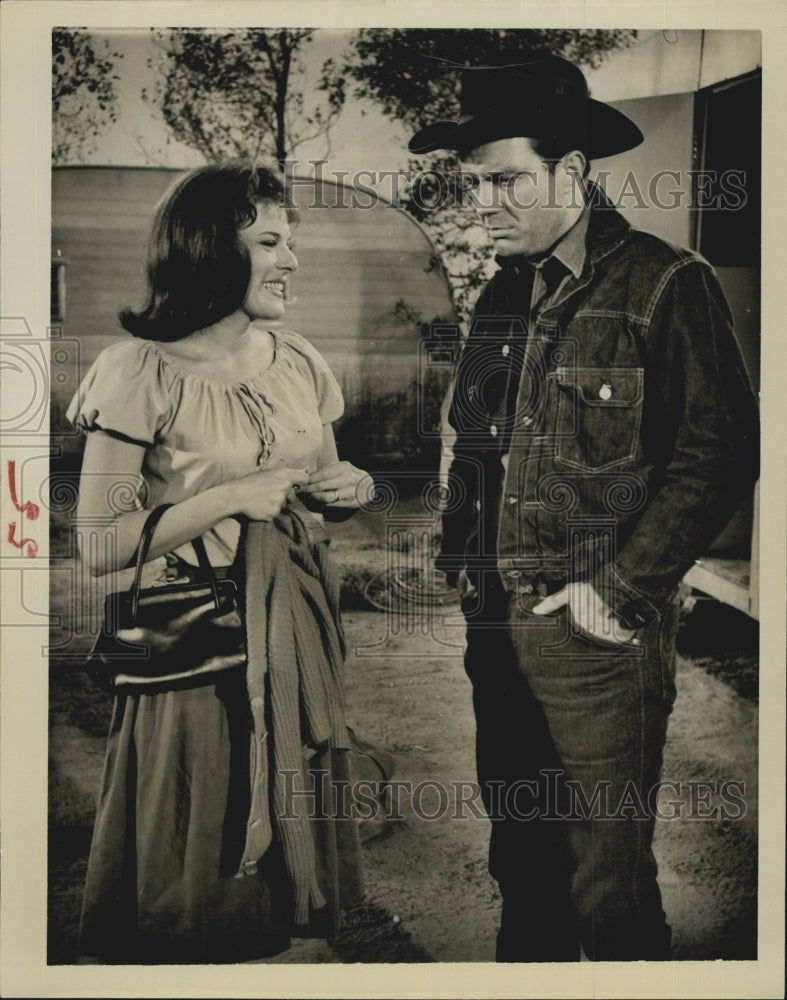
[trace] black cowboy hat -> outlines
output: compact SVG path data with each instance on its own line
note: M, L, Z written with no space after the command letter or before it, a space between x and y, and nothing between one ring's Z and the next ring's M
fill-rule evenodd
M561 57L542 53L534 53L517 62L504 65L464 67L462 72L460 114L456 119L437 121L419 130L408 143L412 153L423 153L439 149L468 150L498 139L521 136L537 138L564 137L575 143L590 160L612 155L635 147L643 141L643 134L630 119L610 106L590 98L585 77L579 68Z

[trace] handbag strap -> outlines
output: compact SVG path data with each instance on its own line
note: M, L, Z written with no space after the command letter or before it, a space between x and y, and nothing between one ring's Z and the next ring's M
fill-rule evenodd
M143 568L150 546L155 529L164 513L174 505L167 503L154 508L145 520L136 552L135 575L129 592L130 600L130 612L132 621L136 621ZM210 587L216 609L220 607L220 599L217 581L208 557L202 537L198 536L190 541L196 553L200 570Z

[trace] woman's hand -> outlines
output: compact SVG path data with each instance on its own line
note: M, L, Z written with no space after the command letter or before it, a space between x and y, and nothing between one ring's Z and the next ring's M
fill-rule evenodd
M303 486L309 482L309 477L305 470L282 467L277 469L260 471L224 484L232 496L233 513L244 515L252 520L269 521L278 515L293 490Z
M307 494L327 507L332 508L358 509L367 505L374 499L374 482L371 475L346 461L333 461L323 466L310 476L307 484L300 488L299 494Z
M142 446L119 440L95 429L87 437L80 481L79 513L76 524L78 542L84 565L93 576L101 576L127 567L135 552L148 511L142 509L146 496L141 471L145 450ZM226 518L241 513L254 520L270 520L278 514L293 489L310 479L304 469L279 468L271 471L266 470L214 486L177 503L172 509L165 512L154 534L147 560L152 560L189 542Z

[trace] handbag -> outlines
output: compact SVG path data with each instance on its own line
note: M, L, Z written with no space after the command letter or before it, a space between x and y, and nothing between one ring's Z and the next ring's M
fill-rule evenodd
M124 690L153 691L186 685L195 678L240 666L246 659L245 631L236 581L228 578L217 579L208 559L202 538L197 536L191 543L197 555L201 579L141 589L142 571L156 525L171 504L164 504L154 509L145 521L136 553L135 575L129 591L109 594L105 601L103 626L87 659L87 671L90 677L104 689L113 693Z

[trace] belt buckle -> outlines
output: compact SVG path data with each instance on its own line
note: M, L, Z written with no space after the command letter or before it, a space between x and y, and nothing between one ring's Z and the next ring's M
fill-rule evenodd
M515 591L520 596L527 596L537 593L535 585L535 577L527 577L524 570L512 570L507 574L515 583Z
M550 583L543 573L539 571L530 578L522 592L542 599L557 591L558 587L550 587Z
M550 589L550 585L543 573L539 571L531 575L526 575L526 570L506 570L505 577L513 583L515 592L521 596L532 596L544 598L560 589L559 585Z

